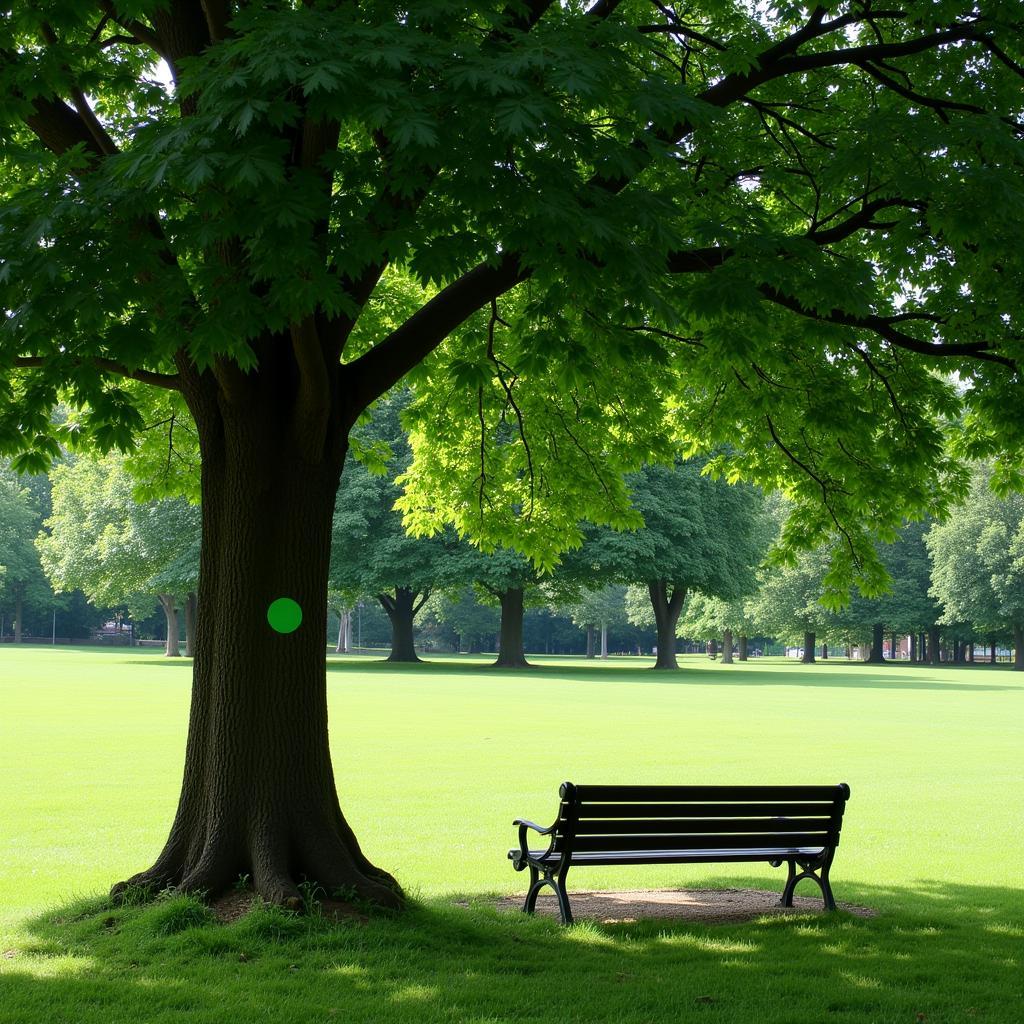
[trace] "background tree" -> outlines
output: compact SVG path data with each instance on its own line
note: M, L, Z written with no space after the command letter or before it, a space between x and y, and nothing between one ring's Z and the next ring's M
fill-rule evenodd
M82 589L93 603L104 607L127 603L137 617L146 617L154 598L159 602L167 621L166 656L180 655L178 610L183 603L190 621L194 619L194 607L188 597L197 588L200 511L183 499L159 499L141 504L133 496L134 481L120 456L110 454L102 459L81 458L53 469L52 512L44 523L47 531L39 536L37 545L45 571L58 590Z
M828 559L824 553L816 550L803 553L789 564L767 566L760 574L760 584L748 605L748 611L761 633L803 648L802 661L809 664L815 662L815 646L818 636L834 626L834 616L820 603L825 590L824 578L827 571Z
M792 489L800 511L783 542L797 548L843 533L828 591L837 598L852 575L879 582L873 539L894 531L906 512L940 511L960 493L961 479L942 441L947 424L970 455L995 455L1001 481L1018 480L1024 423L1018 376L1021 236L1019 105L1022 53L1011 0L993 0L983 12L843 3L834 9L728 3L693 18L632 3L431 4L402 8L216 0L95 4L16 5L0 29L3 231L0 444L26 468L43 468L67 437L48 415L60 396L84 412L77 430L105 446L128 445L145 420L125 378L181 392L195 422L202 456L203 554L193 709L181 803L164 852L134 881L215 893L246 871L266 898L297 903L299 875L396 904L390 878L366 860L339 810L328 753L323 649L332 512L351 428L366 407L434 352L446 367L486 361L497 300L519 287L554 332L544 339L533 316L517 351L495 348L507 380L539 363L580 384L660 365L680 435L696 448L732 444L721 468ZM263 625L269 603L285 594L305 608L304 627L284 636ZM571 407L570 429L610 413L604 400ZM165 60L175 87L153 81L156 60ZM261 742L272 708L274 744Z
M627 622L625 600L626 586L619 584L612 584L600 589L583 591L577 600L566 606L576 624L588 632L587 657L599 656L605 660L608 656L608 633L610 627ZM595 629L599 640L596 651L593 639Z
M13 622L13 635L16 643L22 642L24 617L26 606L35 603L52 602L53 595L44 578L34 540L40 524L39 511L29 490L21 484L16 475L7 470L0 469L0 565L3 569L0 579L0 606L10 611Z
M694 591L725 598L739 597L754 586L754 571L765 550L758 521L761 511L760 495L750 487L730 485L702 473L703 462L692 460L672 466L648 466L628 479L634 505L643 518L643 529L619 532L605 528L597 529L571 561L578 573L614 579L626 584L642 584L647 588L656 625L658 651L655 668L677 669L675 651L678 621L688 593Z
M747 660L747 639L758 629L757 621L747 612L749 601L748 597L738 597L729 601L697 593L692 596L677 628L681 635L705 638L722 638L722 664L732 664L734 641L738 641L738 659Z
M988 487L988 472L981 472L976 475L968 502L956 509L946 522L935 524L925 538L933 563L932 595L943 603L945 621L974 623L983 631L1000 630L1012 636L1015 670L1024 670L1024 496L1017 494L999 500Z

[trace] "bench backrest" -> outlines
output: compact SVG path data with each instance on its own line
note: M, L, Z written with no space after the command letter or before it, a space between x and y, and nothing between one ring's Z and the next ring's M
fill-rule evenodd
M844 808L850 792L846 783L831 786L579 786L566 782L560 788L561 804L554 839L554 850L576 852L731 848L748 849L786 847L837 847Z

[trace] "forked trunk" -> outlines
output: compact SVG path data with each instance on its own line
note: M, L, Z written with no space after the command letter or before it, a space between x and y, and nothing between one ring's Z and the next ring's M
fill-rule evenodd
M414 624L415 616L426 601L429 593L419 594L410 588L397 587L393 595L389 593L378 595L378 600L390 619L392 630L392 643L391 652L387 662L417 663L421 660L416 653L414 639Z
M132 884L158 889L172 886L214 897L246 875L264 900L300 907L299 883L306 879L329 893L342 889L394 907L402 901L393 879L367 861L340 809L329 751L324 643L332 512L344 454L341 440L314 462L291 440L287 425L261 408L222 403L202 406L197 420L202 450L202 545L192 698L181 797L168 840L152 868L114 887L116 895ZM287 632L295 623L267 617L271 603L283 598L296 602L302 613L301 625Z
M676 627L686 598L687 588L680 586L676 586L670 596L668 580L649 581L648 588L652 603L656 625L658 649L654 669L663 670L673 670L679 668L676 656Z
M195 651L195 630L197 606L197 595L194 593L189 593L186 598L184 607L185 615L185 653L187 657L194 657Z
M733 664L733 659L732 649L733 645L733 638L732 631L727 629L723 631L722 652L722 664Z
M162 594L157 597L165 615L166 627L165 657L180 657L178 615L176 601L173 595Z
M801 660L802 663L807 664L815 663L815 643L816 637L814 632L805 632L804 637L803 654Z
M868 658L866 659L868 663L879 664L885 661L883 648L884 644L884 623L875 623L872 627L872 637L870 653Z
M745 634L738 637L738 648L737 659L740 661L748 661L748 638Z
M494 663L494 667L511 668L522 668L529 667L523 647L524 591L522 587L507 589L499 594L501 613L498 657Z

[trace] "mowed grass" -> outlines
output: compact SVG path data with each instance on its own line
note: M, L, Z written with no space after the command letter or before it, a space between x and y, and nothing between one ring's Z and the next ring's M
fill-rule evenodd
M398 669L365 659L329 660L332 745L343 806L370 856L396 874L415 897L409 913L344 926L265 908L228 927L210 922L200 904L179 895L145 907L110 908L103 895L111 883L151 863L165 837L180 785L190 668L149 653L0 647L0 1022L44 1021L558 1021L887 1022L1020 1021L1024 1016L1024 678L1003 669L755 662L729 667L694 656L676 676L647 672L641 659L544 659L530 672L497 672L467 658ZM852 796L833 873L836 898L877 908L876 918L812 914L725 925L654 922L570 927L494 910L493 896L525 889L505 858L518 814L548 823L564 778L579 782L850 783ZM781 873L761 865L576 870L569 889L702 885L781 888Z

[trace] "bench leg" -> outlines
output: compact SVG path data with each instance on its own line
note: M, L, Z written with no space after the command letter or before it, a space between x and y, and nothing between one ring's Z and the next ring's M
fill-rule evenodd
M565 884L565 880L569 867L566 863L558 873L557 878L556 891L558 898L561 921L563 925L573 924L573 917Z
M573 924L573 918L565 883L569 865L565 865L556 872L545 870L542 878L537 868L532 863L529 867L531 878L530 886L523 907L525 913L534 914L537 898L541 889L548 885L554 890L558 900L561 924Z
M794 891L798 882L805 878L809 878L815 881L821 891L826 910L833 911L837 909L829 881L829 871L835 852L829 849L823 861L799 861L801 871L797 872L797 860L787 860L788 873L787 879L780 903L784 907L792 907Z
M537 868L531 864L529 867L530 875L530 884L523 908L523 911L530 914L534 913L537 896L540 890L546 882L539 879L539 873Z

